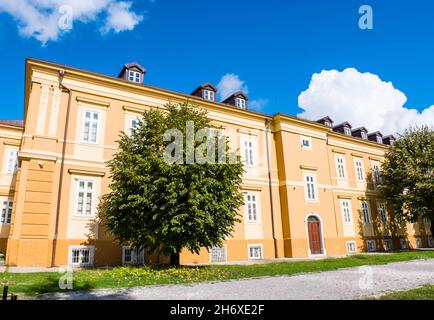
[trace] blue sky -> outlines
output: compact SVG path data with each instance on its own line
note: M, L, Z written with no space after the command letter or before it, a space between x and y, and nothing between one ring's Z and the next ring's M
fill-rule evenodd
M189 94L198 84L209 81L217 85L224 75L231 74L241 88L248 88L248 95L255 108L266 113L281 112L311 118L329 114L338 122L348 119L356 125L364 124L371 130L382 129L391 133L402 130L404 126L416 123L434 124L434 70L434 17L434 2L426 0L405 1L295 0L290 1L198 0L175 1L171 0L140 0L121 6L122 11L134 16L116 16L108 9L127 2L115 0L87 0L96 5L94 15L82 17L86 14L77 9L72 30L58 32L45 43L41 32L52 32L42 24L48 23L56 4L42 8L30 0L13 0L0 0L0 55L2 102L0 118L23 118L23 104L24 58L33 57L115 76L125 62L138 61L148 69L145 83ZM373 11L373 30L359 29L359 7L368 3ZM32 9L41 14L41 19L28 18ZM320 74L311 84L312 75L323 70L337 70ZM78 1L60 0L74 8ZM305 91L300 101L298 96Z

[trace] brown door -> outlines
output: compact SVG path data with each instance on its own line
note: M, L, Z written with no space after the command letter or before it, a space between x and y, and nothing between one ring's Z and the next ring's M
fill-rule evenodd
M312 254L322 254L321 237L320 225L320 221L315 217L309 217L308 222L308 223L309 245L311 253Z

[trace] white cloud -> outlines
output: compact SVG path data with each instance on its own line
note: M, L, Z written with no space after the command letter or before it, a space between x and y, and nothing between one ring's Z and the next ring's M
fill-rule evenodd
M222 101L234 93L238 91L242 91L247 94L248 94L248 88L245 84L244 81L240 80L239 76L235 74L230 74L228 73L223 76L218 84L217 83L218 92Z
M299 107L305 111L297 116L312 120L316 120L327 115L331 117L336 124L348 120L353 127L365 126L370 131L380 130L385 134L392 134L398 132L402 132L411 125L419 125L423 124L434 125L434 105L420 112L415 109L409 109L403 106L407 100L405 94L393 87L392 83L381 80L377 75L370 73L361 73L353 68L348 68L342 71L331 70L313 74L308 89L301 93L298 98Z
M270 102L268 101L270 100L261 98L259 99L253 100L249 102L249 106L251 110L252 109L258 111L262 111L262 109Z
M73 23L87 23L95 21L97 24L102 25L100 32L107 32L112 31L117 32L131 30L139 23L143 20L143 16L136 13L131 9L131 2L112 0L0 0L0 11L9 14L17 21L17 25L20 35L24 37L32 37L40 41L43 45L50 41L57 41L62 34L72 31L71 28L66 28L62 27L62 23L67 19L71 18Z

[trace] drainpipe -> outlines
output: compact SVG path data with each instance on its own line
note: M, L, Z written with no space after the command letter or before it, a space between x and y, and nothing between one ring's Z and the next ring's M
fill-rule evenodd
M271 222L272 231L272 235L274 242L274 254L275 258L278 258L278 255L277 240L275 236L274 215L273 197L272 186L271 172L270 155L269 146L268 135L270 132L270 119L266 119L265 122L266 129L265 134L266 150L267 160L268 176L268 180L270 199Z
M57 203L55 223L55 226L53 242L51 262L51 266L54 267L55 265L55 261L56 247L58 235L59 220L61 200L62 187L63 181L64 167L66 148L66 144L68 128L70 112L71 100L71 90L64 86L62 83L65 72L64 70L59 70L59 87L62 92L68 92L68 102L66 112L65 126L64 131L62 148L61 161L60 173L58 189Z

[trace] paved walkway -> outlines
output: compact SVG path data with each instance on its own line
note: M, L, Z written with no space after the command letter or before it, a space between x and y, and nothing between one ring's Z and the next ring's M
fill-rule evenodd
M228 281L223 282L139 287L122 289L109 289L49 294L42 295L37 298L42 299L142 299L169 300L174 299L187 300L192 299L231 300L236 299L245 300L260 299L301 299L305 300L318 299L352 299L364 296L390 291L409 289L426 284L434 284L434 259L428 260L419 260L364 267L350 268L324 272L302 274L291 276L268 277L252 279Z

